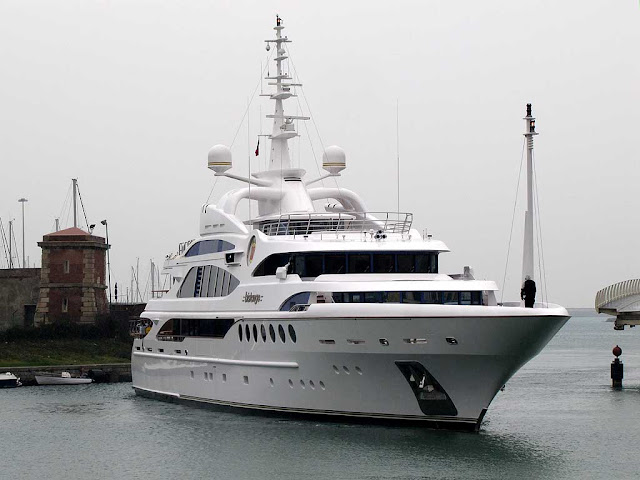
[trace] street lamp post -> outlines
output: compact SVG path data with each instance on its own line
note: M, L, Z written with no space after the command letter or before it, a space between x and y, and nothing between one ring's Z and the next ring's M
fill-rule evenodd
M22 264L23 268L26 268L25 251L25 230L24 209L24 205L28 200L25 198L21 198L17 201L22 204Z
M109 294L109 311L111 308L111 303L112 299L111 294L110 268L110 252L109 254L110 249L108 233L108 223L106 219L101 221L101 224L105 226L106 235L107 253L108 280Z

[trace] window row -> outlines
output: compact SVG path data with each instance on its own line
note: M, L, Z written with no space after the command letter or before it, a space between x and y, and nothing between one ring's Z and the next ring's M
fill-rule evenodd
M233 250L235 246L229 242L222 240L204 240L196 243L189 249L185 255L185 257L189 257Z
M270 338L271 342L276 342L276 331L273 325L269 324L267 328L263 323L260 326L260 332L258 332L258 326L255 324L251 327L246 323L243 330L242 325L238 325L238 338L242 343L243 340L257 342L261 339L263 343L267 342L267 338ZM287 337L283 325L279 324L277 326L278 335L282 343L286 343ZM289 338L295 344L297 340L297 336L293 325L289 324L287 328ZM268 337L267 334L267 330L268 328Z
M367 273L438 273L438 252L420 252L416 253L402 252L383 252L379 253L363 252L303 252L299 253L283 253L270 255L255 269L253 276L275 275L276 269L289 264L288 273L297 274L301 277L315 277L324 274Z
M234 323L234 319L209 319L175 318L167 321L163 324L157 336L158 340L176 341L176 337L200 337L223 338Z
M233 292L239 284L239 280L227 271L216 266L210 265L204 266L192 267L186 275L177 295L178 298L204 297L218 297L225 296Z
M468 305L483 305L483 291L393 291L391 292L336 292L332 294L328 294L329 300L325 294L317 293L315 303L337 303L390 303L423 304ZM290 311L297 305L308 304L311 296L311 292L300 292L287 299L281 306L280 311Z

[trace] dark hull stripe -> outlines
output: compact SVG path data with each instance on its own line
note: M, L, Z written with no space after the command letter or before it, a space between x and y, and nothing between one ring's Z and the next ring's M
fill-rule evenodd
M448 429L468 431L478 431L486 410L485 408L478 419L441 416L404 416L389 414L375 414L360 412L347 412L324 410L298 409L285 407L277 407L265 405L257 405L229 402L185 395L171 394L149 390L133 386L136 394L146 397L176 403L183 403L196 406L213 408L217 410L258 415L299 418L303 419L346 423L383 424L427 427L441 429Z

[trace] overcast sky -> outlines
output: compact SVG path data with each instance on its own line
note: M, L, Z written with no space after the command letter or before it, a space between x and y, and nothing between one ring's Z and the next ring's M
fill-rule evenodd
M41 256L36 242L54 229L54 218L60 215L72 177L78 178L90 224L108 218L113 279L123 292L138 257L145 277L151 257L159 262L181 242L197 236L200 210L213 184L213 173L206 168L207 150L216 143L231 143L267 56L263 40L272 37L275 13L284 18L292 56L324 146L338 144L346 150L348 166L339 185L358 191L372 211L396 210L396 101L399 106L401 210L415 213L415 226L446 242L452 252L441 257L441 272L461 272L464 265L472 265L477 276L502 283L523 141L525 104L531 101L537 121L536 158L544 252L550 300L571 307L591 307L597 290L611 283L640 276L639 182L640 178L640 5L637 0L493 1L346 2L242 1L45 1L1 0L0 7L0 215L4 225L13 217L21 245L20 197L26 197L26 251L32 262ZM233 149L236 172L244 175L259 128L259 112L273 109L267 100L257 98L239 132ZM518 298L524 203L520 189L504 300ZM304 127L300 125L301 139L293 144L294 158L314 177L318 172ZM222 178L212 194L213 202L238 183ZM321 145L312 122L307 124L319 162ZM285 102L288 113L296 113L296 104ZM63 212L63 228L73 221ZM252 171L263 160L252 159Z

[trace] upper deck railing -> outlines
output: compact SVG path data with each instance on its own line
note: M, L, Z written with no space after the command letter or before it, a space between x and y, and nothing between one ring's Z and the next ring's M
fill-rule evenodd
M331 233L344 232L349 233L368 232L372 230L374 234L398 233L403 234L408 234L412 225L413 213L393 212L356 212L352 213L325 214L319 213L299 214L285 214L273 219L254 222L254 226L268 236L285 235L308 235L312 233Z

